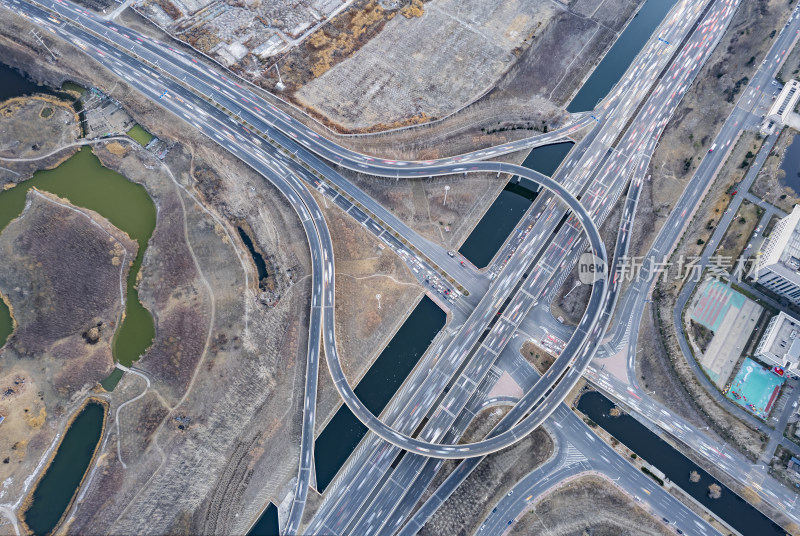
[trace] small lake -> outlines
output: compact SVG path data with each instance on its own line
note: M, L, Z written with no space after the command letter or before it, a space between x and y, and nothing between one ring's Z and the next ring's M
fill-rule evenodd
M796 195L800 194L800 135L795 134L791 143L786 150L779 168L785 172L785 176L779 180L781 185L792 189Z
M624 414L618 417L609 416L609 411L615 406L608 398L597 392L587 392L580 398L578 409L643 459L657 467L672 481L743 535L785 535L784 531L768 518L666 442L630 415ZM717 482L722 488L722 496L718 499L708 498L708 486ZM689 475L692 470L699 472L701 477L698 483L690 482Z
M7 65L0 63L0 101L6 100L10 98L36 93L53 94L52 88L38 85L32 81L19 71Z
M354 389L355 394L374 415L379 415L423 355L433 339L445 324L446 314L426 295L403 324L372 366ZM366 433L367 429L352 413L346 405L342 405L335 415L316 439L314 449L314 457L316 472L317 488L321 493L326 488Z
M24 520L36 536L49 534L60 520L70 503L78 488L91 461L102 433L105 413L105 408L97 402L89 402L74 420L65 435L51 463L34 490L31 505L24 513Z
M247 534L247 536L279 536L279 520L277 507L274 504L270 503L259 518L258 520Z
M52 170L37 171L32 178L0 193L0 231L23 211L28 189L35 187L68 199L75 205L93 210L109 220L116 227L124 231L139 244L139 249L127 280L127 299L124 322L117 328L113 342L114 358L122 364L129 366L148 348L154 338L154 326L152 317L139 301L135 283L149 239L155 227L156 217L155 206L143 186L129 181L118 173L102 166L99 160L88 147L83 147L73 156Z
M677 0L647 0L614 43L567 107L568 112L573 113L593 110L601 99L605 98L613 87L622 77L637 55L674 5Z
M504 188L462 245L459 252L478 268L486 268L527 211L537 194L530 190L515 183L513 178ZM573 142L563 142L533 149L526 158L522 166L549 176L554 173L573 146Z
M263 280L267 278L269 274L268 273L266 263L262 255L256 249L250 236L241 227L237 227L240 237L248 249L257 269L259 285L261 288Z

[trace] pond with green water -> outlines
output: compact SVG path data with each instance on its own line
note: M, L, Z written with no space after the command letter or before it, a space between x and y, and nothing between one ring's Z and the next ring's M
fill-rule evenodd
M127 300L124 320L117 330L113 343L114 358L122 364L128 366L138 359L150 345L154 337L154 325L152 317L139 301L135 284L145 250L156 223L156 212L154 204L143 186L131 182L118 173L102 166L99 160L88 147L83 147L79 152L54 169L37 171L32 178L0 193L0 231L24 209L27 192L30 188L35 187L67 199L74 205L92 210L106 218L115 226L124 231L138 243L139 248L127 280ZM4 342L10 332L11 319L5 306L0 304L0 343Z
M105 413L104 407L96 402L89 402L69 427L51 463L34 490L31 505L24 513L25 522L35 535L44 535L53 530L69 505L82 480L91 461L102 433Z

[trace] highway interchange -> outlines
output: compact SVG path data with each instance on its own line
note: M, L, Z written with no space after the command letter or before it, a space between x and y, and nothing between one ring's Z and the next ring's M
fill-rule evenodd
M284 533L297 532L313 463L313 427L319 345L314 342L322 338L329 367L348 407L389 445L370 435L359 449L363 457L371 453L370 463L351 465L352 479L334 501L329 493L308 530L337 530L343 528L334 513L343 509L364 514L343 521L348 531L364 533L387 526L397 505L414 497L401 486L383 488L379 485L414 477L419 467L436 468L442 462L428 458L482 456L520 439L553 412L590 362L603 336L616 300L617 282L596 284L587 314L564 350L564 357L517 404L494 436L479 444L454 446L458 436L447 432L479 391L494 360L502 353L532 307L549 301L586 245L581 235L586 229L593 251L603 258L605 254L596 229L630 184L615 257L626 250L639 190L657 139L687 87L725 30L738 2L679 2L594 117L586 115L560 131L456 157L422 162L391 161L354 153L323 138L227 76L222 76L168 46L97 18L64 1L33 3L4 0L3 5L21 12L70 41L173 113L182 117L270 179L293 204L307 232L312 253L314 282L301 455L295 498ZM322 191L423 273L439 273L441 299L461 322L448 336L440 338L417 369L379 421L358 402L341 370L336 352L333 307L333 254L327 227L308 186ZM488 171L513 175L553 188L566 203L542 194L521 225L520 241L491 285L482 277L415 233L317 157L347 168L376 175L401 178ZM476 162L556 140L588 126L594 127L572 152L552 181L532 171L506 164ZM405 456L389 479L389 465L400 453L392 444L415 453ZM272 140L312 168L302 167L264 140ZM623 319L638 302L628 292L623 303ZM674 44L688 39L683 55L671 61ZM413 243L415 251L392 239L389 228ZM690 33L707 3L710 7L697 29ZM462 298L447 275L470 293ZM235 120L216 107L217 103L235 115Z

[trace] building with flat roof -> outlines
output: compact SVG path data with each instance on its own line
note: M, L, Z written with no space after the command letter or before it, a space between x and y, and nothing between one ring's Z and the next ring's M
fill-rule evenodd
M786 298L793 303L800 305L800 206L796 205L791 214L779 220L775 226L769 239L765 244L750 275L762 286Z
M796 372L800 369L800 320L796 319L782 311L771 319L759 344L756 353L756 357L768 364Z
M767 115L767 119L785 124L788 116L792 113L800 97L800 81L793 79L784 86L774 102Z

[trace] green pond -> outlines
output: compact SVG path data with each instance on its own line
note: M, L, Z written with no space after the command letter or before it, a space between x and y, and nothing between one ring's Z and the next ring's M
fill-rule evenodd
M68 507L91 461L102 432L105 410L101 404L90 401L72 423L58 448L54 458L34 490L31 505L24 513L25 522L35 535L45 535L52 531Z
M83 147L80 151L56 168L36 172L32 178L8 190L0 192L0 230L21 213L24 207L27 192L32 186L70 200L72 204L93 210L109 220L113 225L127 233L139 246L137 255L127 280L127 302L124 321L117 329L113 343L114 358L121 364L129 366L148 348L154 337L154 325L152 317L139 301L135 284L145 249L156 224L156 212L154 204L143 186L131 182L118 173L102 166L99 160L88 147ZM6 307L0 304L0 343L4 343L10 331L11 320Z
M142 127L136 123L126 134L144 147L153 139L153 135L148 132Z

